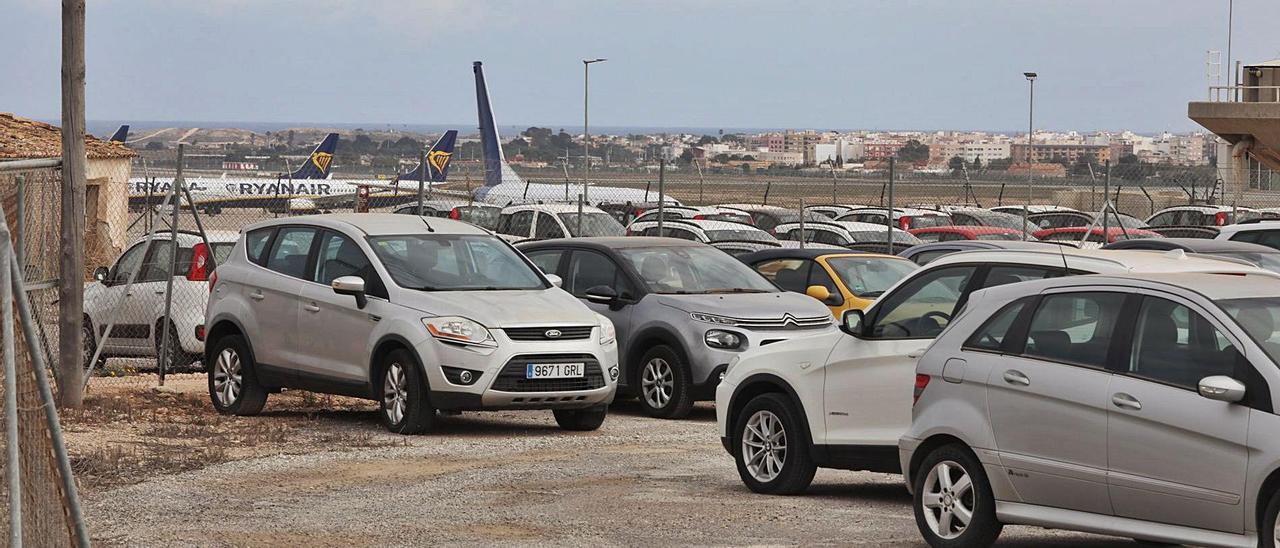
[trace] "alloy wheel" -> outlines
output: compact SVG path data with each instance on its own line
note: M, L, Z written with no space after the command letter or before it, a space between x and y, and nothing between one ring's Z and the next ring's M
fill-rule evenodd
M773 412L766 410L759 410L750 417L745 426L742 439L742 454L747 470L755 480L765 483L772 481L781 473L786 458L787 448L786 432L781 421Z
M645 402L652 408L661 409L667 406L671 399L674 391L674 373L669 363L661 358L654 358L646 364L642 374L641 386Z
M242 375L241 358L233 348L225 348L218 355L214 369L214 391L220 404L225 407L229 407L235 404L240 396L242 385Z
M926 478L921 498L925 519L932 532L942 539L953 539L959 537L973 519L975 499L971 476L963 467L954 461L941 461L933 467Z
M403 366L399 363L392 363L387 369L384 379L383 392L384 411L392 424L400 424L404 417L408 398L406 376Z

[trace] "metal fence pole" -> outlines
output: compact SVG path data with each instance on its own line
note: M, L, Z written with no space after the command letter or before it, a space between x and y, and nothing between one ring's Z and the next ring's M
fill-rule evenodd
M805 200L802 196L799 203L800 207L799 223L800 233L800 242L799 247L804 250L805 246Z
M158 385L164 385L166 371L172 359L170 348L171 338L171 318L173 291L173 281L174 275L177 271L178 259L178 233L179 213L183 195L181 191L185 184L183 172L184 168L184 152L185 144L179 142L177 153L177 163L172 192L171 215L170 268L166 277L165 302L163 318L163 331L157 359L158 371ZM175 345L178 341L172 341Z
M16 225L15 229L16 239L16 258L21 269L25 269L26 262L25 255L26 242L25 237L26 215L26 179L25 175L18 175L15 177L16 183L17 199L16 210ZM22 278L25 280L25 270Z
M890 156L889 163L887 190L888 199L887 214L887 249L889 254L893 254L893 227L894 223L893 216L894 208L895 166L895 158Z
M658 195L659 199L658 206L658 236L665 236L664 228L665 206L665 158L660 158L659 168L658 189Z
M21 466L19 444L16 369L16 362L14 338L13 305L13 288L10 279L13 272L8 266L12 249L10 242L10 234L7 227L0 227L0 258L5 264L5 268L0 269L0 310L2 318L2 345L4 373L6 444L7 461L6 472L8 488L10 546L17 547L22 546L22 515ZM36 348L29 351L36 352Z
M427 155L424 148L424 150L420 151L420 161L419 165L420 169L418 180L417 207L417 215L422 216L424 213L424 193Z
M575 236L583 237L582 222L584 211L584 195L580 193L577 198L577 211L576 232Z
M1111 200L1110 189L1110 182L1111 174L1110 161L1108 160L1106 164L1106 171L1104 175L1104 198L1102 227L1103 227L1102 239L1104 244L1109 242L1109 222L1110 212L1108 206L1115 207ZM1086 238L1089 236L1086 233Z

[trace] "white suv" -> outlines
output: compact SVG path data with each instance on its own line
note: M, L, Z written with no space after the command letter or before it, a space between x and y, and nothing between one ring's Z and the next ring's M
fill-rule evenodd
M571 430L594 430L603 423L619 374L616 339L612 323L557 287L559 279L544 274L512 247L483 229L458 221L392 214L343 214L285 218L251 225L216 273L206 315L208 382L212 403L219 412L250 415L260 412L269 393L286 387L379 400L382 422L394 433L417 433L433 428L437 412L501 409L551 409L559 426Z
M1175 252L1075 250L1066 248L1050 250L1003 250L959 252L938 259L894 285L866 311L852 310L843 314L842 331L786 340L753 351L730 363L716 394L717 422L725 449L735 457L741 480L755 492L792 495L806 489L818 467L899 473L898 441L911 424L912 398L911 387L917 359L945 328L973 291L1010 283L1086 273L1142 273L1191 272L1275 275L1250 265Z
M104 345L97 366L108 357L139 357L156 356L163 339L166 286L172 264L172 234L166 230L154 233L149 250L145 238L137 239L110 267L100 266L94 272L95 281L85 286L83 328L84 336L84 366L88 366L99 343ZM199 233L181 232L177 233L178 269L173 275L173 292L170 316L170 349L174 351L172 365L182 368L200 359L205 345L198 337L197 329L203 322L203 314L209 293L208 280L215 265L225 261L236 241L238 233L229 231L207 231L208 247ZM110 325L110 338L101 340ZM133 286L126 283L135 272Z

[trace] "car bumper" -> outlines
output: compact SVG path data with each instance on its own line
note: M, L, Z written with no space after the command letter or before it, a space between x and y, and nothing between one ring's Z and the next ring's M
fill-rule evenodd
M708 324L699 324L696 333L690 333L690 362L696 385L707 389L705 393L708 399L712 397L710 393L719 383L719 378L733 358L742 356L746 352L786 340L811 336L834 330L833 326L823 328L751 330L734 327L718 327ZM709 347L705 342L705 333L714 329L729 331L739 335L745 341L739 349L728 350Z
M466 347L442 343L430 337L416 345L430 388L430 400L435 408L447 410L555 409L578 409L607 404L613 401L617 385L618 363L616 344L600 345L594 335L582 340L532 342L512 341L499 334L497 348ZM523 378L527 363L584 363L585 374L581 379L531 380ZM474 379L467 385L446 374L446 368L470 371Z
M729 416L731 399L736 389L736 385L721 381L715 391L715 402L717 426L717 432L720 434L721 442L726 451L733 455L732 442L732 437L729 431Z
M910 476L910 464L913 454L920 444L920 440L905 436L900 438L898 446L899 454L899 460L905 483L909 492L912 490L913 480Z

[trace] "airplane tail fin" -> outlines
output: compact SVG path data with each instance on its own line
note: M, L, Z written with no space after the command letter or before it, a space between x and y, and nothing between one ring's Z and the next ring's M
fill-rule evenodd
M333 155L336 149L338 138L338 133L329 133L313 151L305 163L292 173L291 179L326 179L329 175Z
M485 186L492 186L503 183L523 183L522 179L508 166L503 155L494 117L485 82L481 62L476 60L473 64L473 71L475 75L478 113L485 174Z
M130 127L128 124L125 124L120 126L113 134L108 140L112 142L116 142L125 143L128 136Z
M428 151L426 156L427 160L425 164L420 164L413 170L397 176L397 180L409 182L423 180L434 182L442 182L446 180L458 134L457 130L447 130ZM424 177L423 169L427 170Z

